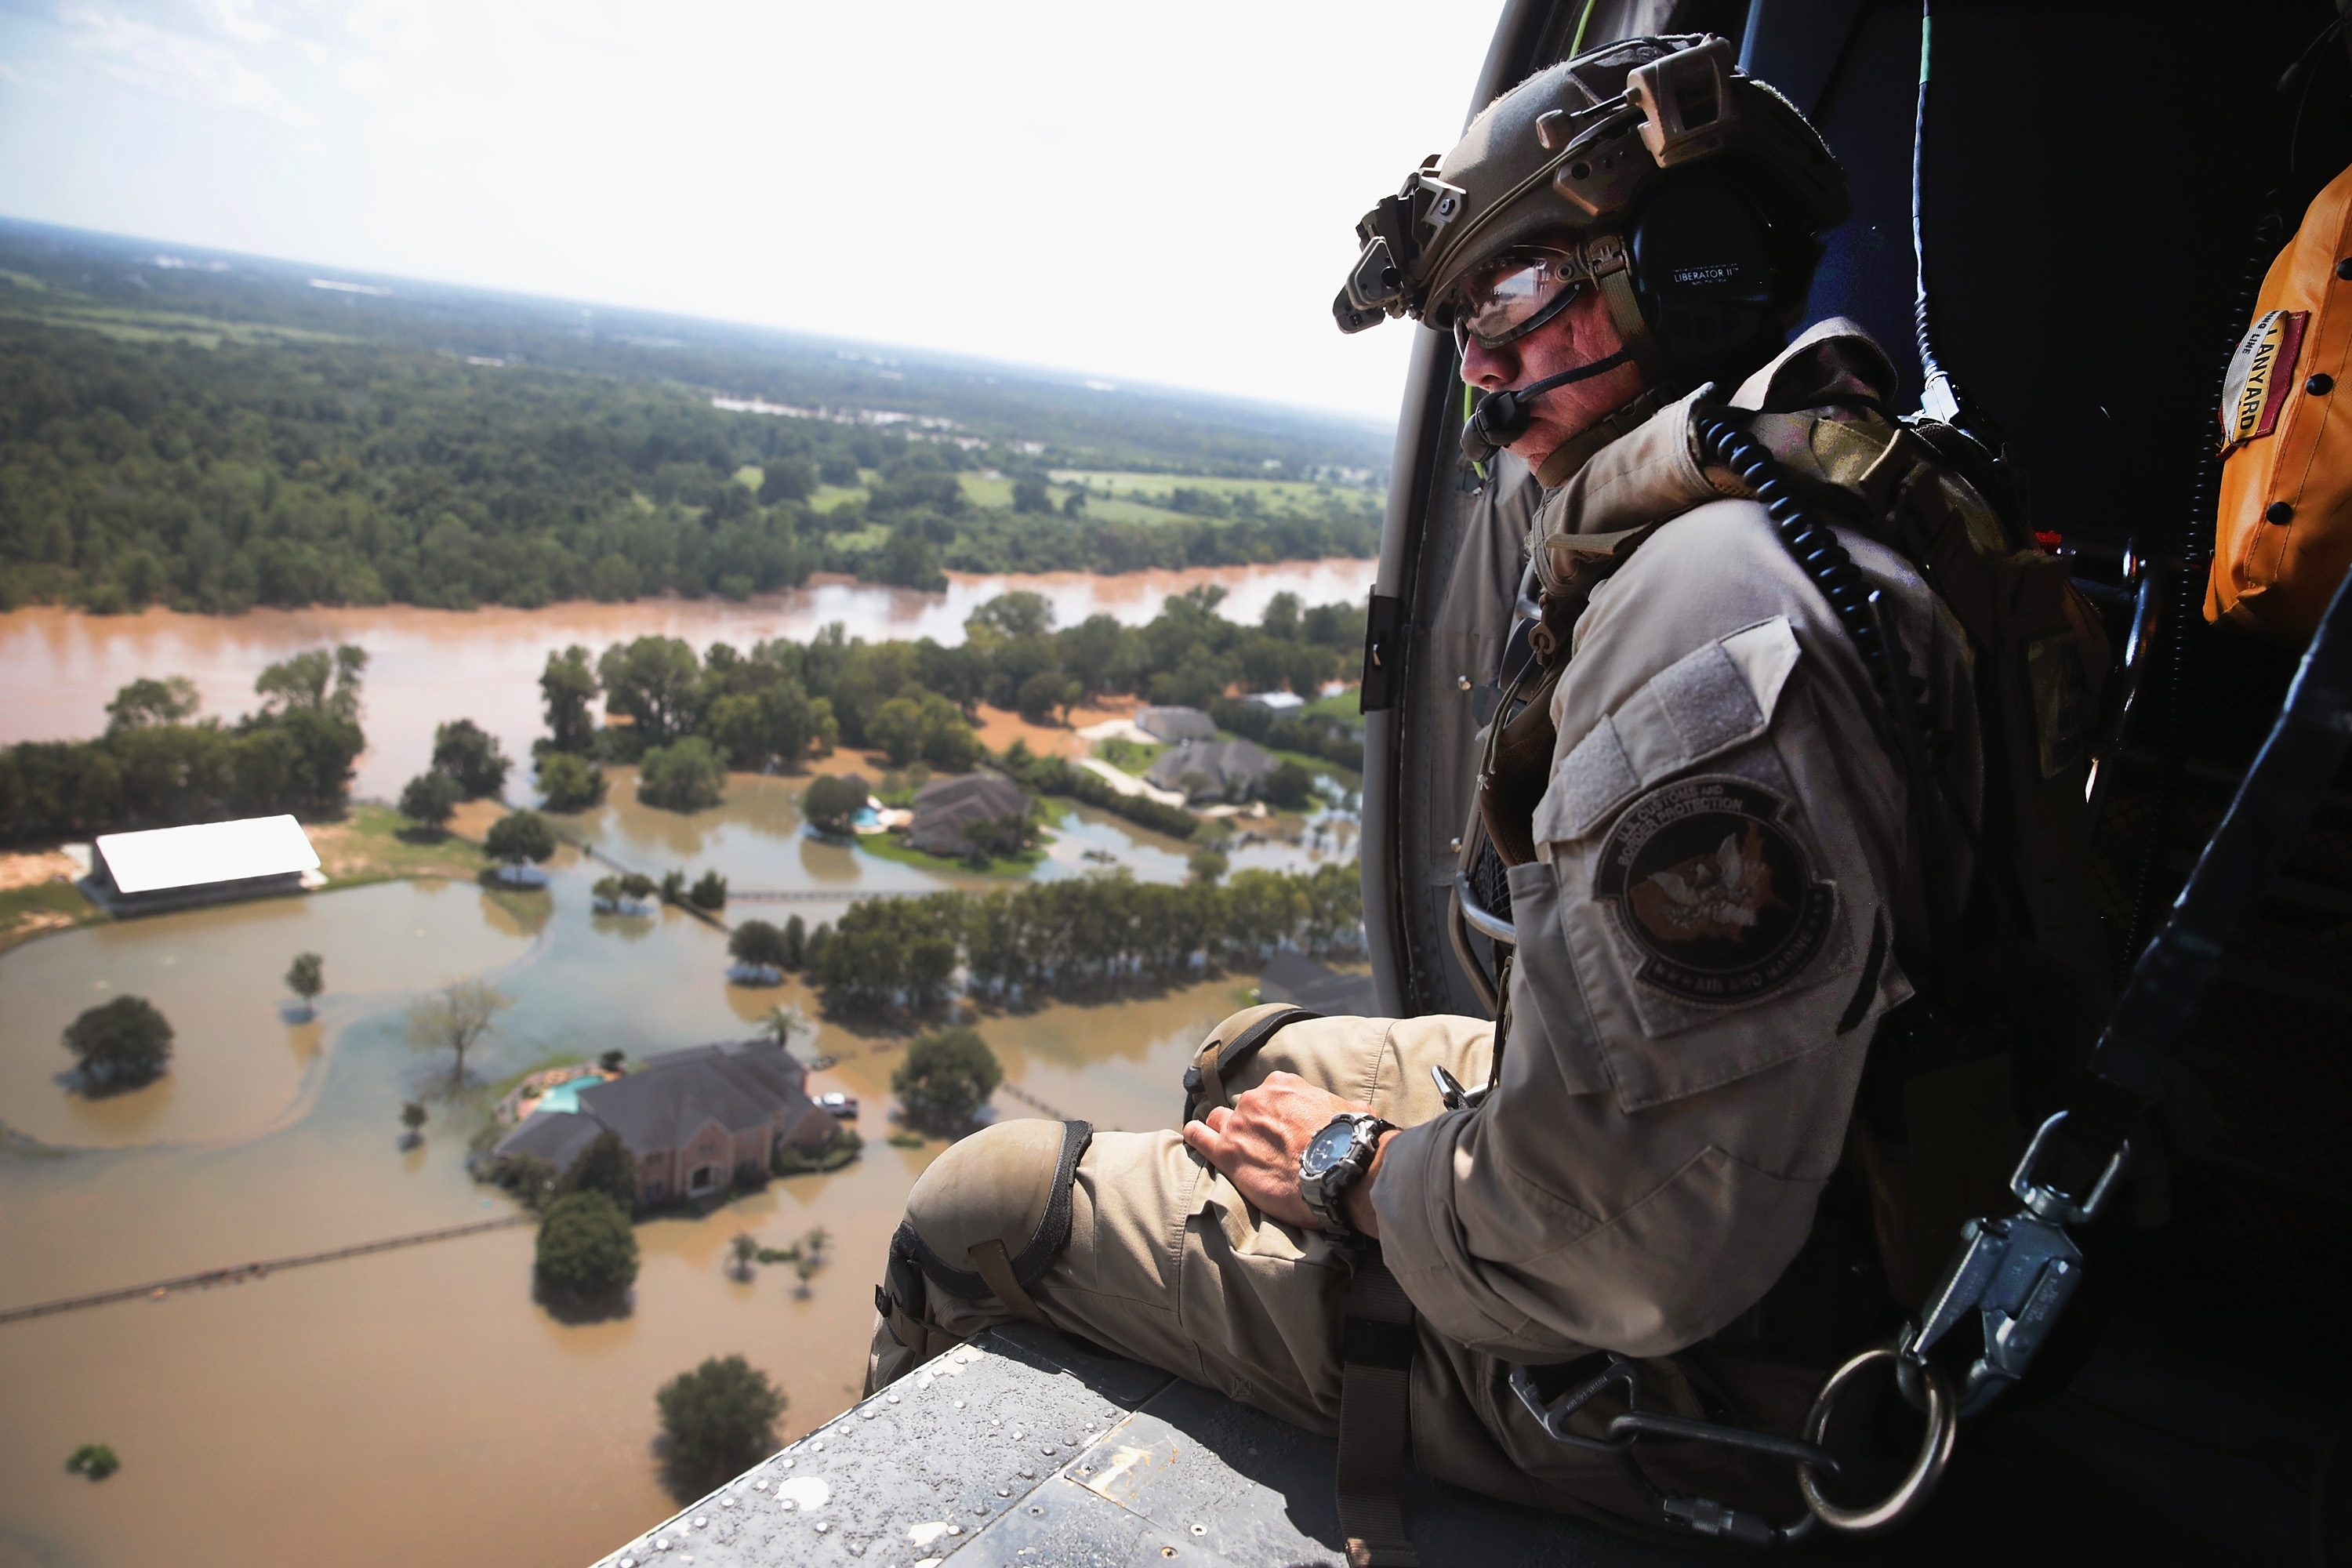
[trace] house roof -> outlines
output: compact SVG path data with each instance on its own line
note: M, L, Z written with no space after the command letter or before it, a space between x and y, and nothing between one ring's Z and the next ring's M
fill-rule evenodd
M1303 708L1306 700L1297 694L1286 691L1265 691L1247 694L1241 700L1276 713L1286 712Z
M129 895L316 870L321 863L299 823L289 815L98 836L94 845L119 890Z
M1156 786L1181 791L1194 799L1208 797L1244 798L1280 763L1277 758L1248 740L1197 742L1164 752L1156 759L1145 777Z
M916 795L908 843L924 849L960 850L963 846L963 830L968 824L980 821L993 822L1009 816L1026 816L1032 805L1030 797L1011 781L993 774L968 773L934 780Z
M1134 721L1138 727L1165 742L1213 739L1216 725L1208 714L1197 709L1179 706L1139 708Z
M600 1122L586 1115L557 1110L547 1110L532 1113L498 1144L497 1152L502 1155L533 1154L546 1160L559 1174L567 1171L590 1143L605 1130Z
M569 1164L538 1145L562 1142L573 1156L604 1128L616 1131L635 1156L685 1145L706 1124L714 1121L732 1134L781 1119L789 1131L811 1104L803 1090L806 1068L781 1047L770 1041L753 1040L688 1047L650 1056L633 1073L578 1091L579 1113L539 1112L499 1142L498 1153L540 1152L561 1169ZM540 1122L583 1122L586 1132L559 1125L537 1131Z

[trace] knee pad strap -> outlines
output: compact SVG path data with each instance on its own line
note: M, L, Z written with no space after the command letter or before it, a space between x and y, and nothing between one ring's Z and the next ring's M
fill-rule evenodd
M1293 1024L1321 1018L1323 1015L1294 1006L1267 1012L1253 1021L1229 1040L1221 1041L1213 1035L1194 1064L1186 1069L1182 1079L1185 1099L1180 1126L1195 1119L1207 1105L1225 1097L1225 1078L1247 1062L1278 1032Z
M986 1238L968 1247L964 1260L948 1259L923 1239L911 1220L904 1221L891 1238L890 1252L894 1266L903 1259L918 1268L925 1279L950 1294L970 1300L992 1295L1023 1316L1043 1319L1024 1288L1041 1278L1070 1239L1074 1211L1073 1187L1076 1164L1091 1141L1094 1128L1084 1121L1063 1122L1061 1146L1047 1201L1036 1228L1015 1256L1002 1238Z

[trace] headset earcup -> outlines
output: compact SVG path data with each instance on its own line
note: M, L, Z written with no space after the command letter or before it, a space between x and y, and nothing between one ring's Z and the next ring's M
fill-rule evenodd
M1739 194L1713 181L1692 179L1665 187L1646 203L1631 228L1630 247L1634 293L1659 349L1685 385L1709 379L1734 384L1779 346L1773 338L1781 272L1769 229L1752 205Z

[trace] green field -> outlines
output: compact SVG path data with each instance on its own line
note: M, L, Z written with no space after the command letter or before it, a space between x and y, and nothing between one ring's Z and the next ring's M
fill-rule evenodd
M881 859L929 870L1001 878L1026 879L1045 856L1044 846L1053 842L1053 835L1041 835L1038 847L1017 857L993 857L985 867L975 867L964 858L936 856L908 845L902 835L896 832L859 837L856 847Z
M355 341L337 334L259 323L230 321L160 310L146 310L100 306L51 291L22 274L0 271L0 317L83 329L125 342L171 342L212 349L226 342L248 344L291 343L346 343Z
M1090 508L1097 498L1112 498L1149 507L1167 509L1178 487L1208 492L1233 500L1245 494L1255 496L1259 506L1266 510L1320 510L1334 496L1367 500L1385 505L1385 490L1377 487L1342 486L1297 480L1064 469L1056 469L1049 476L1059 487L1080 486L1088 491Z

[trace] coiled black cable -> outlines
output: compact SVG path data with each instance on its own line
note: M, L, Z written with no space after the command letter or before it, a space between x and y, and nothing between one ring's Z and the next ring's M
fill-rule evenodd
M1777 459L1753 436L1720 416L1696 415L1692 436L1700 463L1729 468L1764 507L1779 541L1835 613L1883 703L1895 751L1908 778L1929 931L1930 972L1925 977L1931 1000L1949 1009L1965 1006L1954 923L1958 912L1951 881L1938 776L1922 713L1927 698L1925 681L1911 672L1879 591L1873 588L1831 528L1813 518Z
M1759 440L1726 418L1700 415L1694 417L1693 435L1701 464L1723 467L1738 478L1766 510L1780 542L1832 606L1856 649L1893 721L1898 713L1897 703L1916 694L1897 689L1895 664L1871 602L1872 590L1855 563L1830 528L1812 518L1776 459Z
M1951 421L1957 413L1957 397L1949 377L1940 364L1934 347L1930 298L1924 238L1924 165L1929 112L1932 30L1931 0L1922 0L1919 71L1916 92L1911 171L1910 217L1915 265L1914 329L1916 348L1923 374L1923 405L1933 417Z

